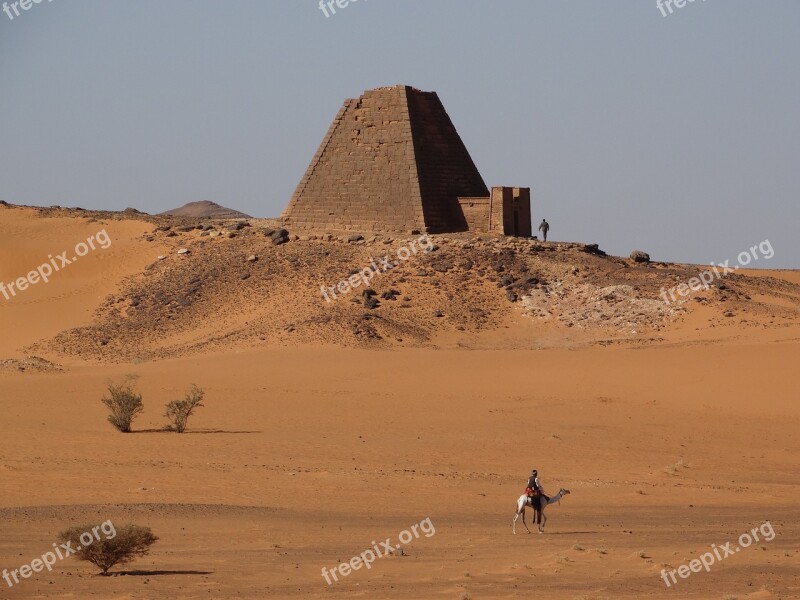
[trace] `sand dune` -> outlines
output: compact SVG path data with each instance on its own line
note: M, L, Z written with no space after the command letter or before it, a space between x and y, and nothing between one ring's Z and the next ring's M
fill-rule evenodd
M108 294L116 290L125 277L141 273L144 267L158 255L158 248L150 246L144 251L140 237L153 227L144 222L124 220L99 220L92 218L66 218L50 215L33 209L0 207L0 280L9 283L54 260L53 274L46 283L40 280L15 296L9 292L9 300L0 294L0 356L6 357L37 340L50 337L66 329L90 323L96 310ZM106 248L95 242L95 249L64 267L56 257L67 250L67 261L75 258L75 246L104 230L109 235L110 245Z

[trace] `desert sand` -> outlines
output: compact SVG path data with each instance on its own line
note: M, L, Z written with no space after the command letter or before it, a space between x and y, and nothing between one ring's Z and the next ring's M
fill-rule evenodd
M800 351L800 273L744 270L718 288L667 311L657 295L662 283L698 271L690 265L637 265L565 245L513 247L447 237L433 239L438 249L372 281L378 293L398 286L401 297L370 312L349 297L327 305L319 296L319 281L332 285L392 243L297 239L275 247L258 231L259 223L212 238L190 228L169 238L159 222L131 216L0 206L0 281L9 282L103 228L113 241L10 300L0 297L0 517L0 568L14 570L49 551L60 530L72 525L109 520L150 526L160 539L148 555L101 578L94 566L68 558L10 588L0 579L1 598L440 598L467 599L537 597L560 599L648 598L757 599L800 598L800 449L797 368ZM551 508L545 534L511 531L515 505L534 466L547 492L571 491ZM146 407L129 435L112 429L100 400L108 380L136 374ZM769 521L776 534L667 587L660 575ZM436 532L413 539L397 551L328 585L321 573L429 518ZM165 431L164 406L194 383L206 390L206 401L183 435ZM535 272L538 283L497 287L498 276ZM504 261L504 271L483 270L482 261ZM505 290L514 288L521 299L510 303Z

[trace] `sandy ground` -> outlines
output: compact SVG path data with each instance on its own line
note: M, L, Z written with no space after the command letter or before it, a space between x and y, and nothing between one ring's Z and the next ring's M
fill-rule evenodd
M109 519L150 525L162 538L149 557L130 566L147 574L110 579L92 577L92 567L70 560L7 591L8 597L252 598L273 597L497 598L544 592L555 598L689 597L800 598L798 580L800 525L796 386L787 375L798 359L798 343L719 347L531 352L366 352L326 349L264 352L112 368L79 368L63 374L35 374L2 378L3 447L0 465L5 536L0 544L0 562L11 569L44 553L65 524ZM122 436L107 425L98 399L106 377L137 372L149 408L135 425L143 432ZM548 492L564 486L573 492L550 510L546 535L510 534L513 505L530 467L538 466ZM668 590L658 575L665 564L675 567L769 520L777 536L677 583L677 591ZM329 587L320 573L356 554L430 516L436 534L410 541L403 556L385 558ZM159 408L194 380L205 387L209 399L185 435L151 431L164 425Z
M150 526L160 538L150 555L101 578L93 566L70 558L11 587L0 579L0 598L373 598L466 599L534 597L561 599L641 598L800 599L800 449L797 369L800 341L796 327L751 327L729 337L707 331L701 306L666 335L666 343L646 348L501 349L512 334L503 328L479 350L407 348L375 351L330 346L270 347L111 365L71 362L60 372L0 370L0 569L14 570L47 552L66 526L109 520ZM150 261L136 249L146 224L109 223L117 259L106 263L98 251L47 285L26 291L25 304L0 304L2 359L17 355L24 344L88 321L104 297ZM546 491L571 490L559 505L551 506L545 535L510 532L515 505L531 468L538 467ZM100 400L107 380L135 372L146 407L130 434L119 434L107 422ZM74 231L24 244L0 272L4 282L39 264L41 254L61 250L96 231L96 224L73 220ZM667 588L661 574L738 538L769 521L774 533ZM328 585L322 574L387 539L395 547L402 532L427 519L433 525L397 552ZM192 382L206 389L207 399L183 435L164 432L163 404L182 395ZM15 222L3 214L0 233L27 227L34 236L40 221Z

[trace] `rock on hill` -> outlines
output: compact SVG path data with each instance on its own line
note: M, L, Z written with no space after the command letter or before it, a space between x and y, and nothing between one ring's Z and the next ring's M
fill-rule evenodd
M224 207L212 201L199 201L188 203L181 207L160 213L163 216L169 216L199 218L205 217L225 219L251 218L248 214Z

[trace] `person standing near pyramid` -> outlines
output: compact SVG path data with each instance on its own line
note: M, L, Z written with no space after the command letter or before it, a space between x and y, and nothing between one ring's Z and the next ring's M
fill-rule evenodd
M538 229L542 232L543 236L543 241L547 241L547 235L550 227L548 222L544 219L543 219Z

